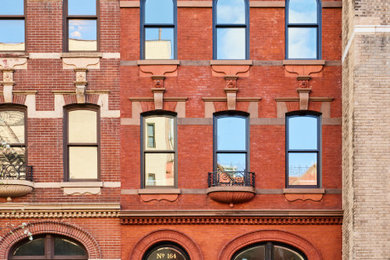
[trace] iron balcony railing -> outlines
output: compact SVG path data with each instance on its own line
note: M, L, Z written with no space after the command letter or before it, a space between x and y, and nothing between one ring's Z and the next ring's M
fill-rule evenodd
M0 168L0 180L24 180L33 181L33 168L32 166L20 165L17 166L12 164L2 164Z
M255 173L253 172L241 171L218 171L214 172L209 172L208 175L208 187L225 186L236 186L255 187Z

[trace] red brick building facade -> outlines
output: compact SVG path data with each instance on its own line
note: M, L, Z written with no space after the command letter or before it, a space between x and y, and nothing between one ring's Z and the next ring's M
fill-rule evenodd
M341 1L308 1L306 11L302 9L301 1L223 0L182 1L88 0L82 4L74 0L27 0L12 2L0 16L0 21L17 31L18 40L1 37L0 64L3 92L0 96L0 131L3 169L0 181L0 259L21 259L32 255L24 249L30 239L41 241L44 260L68 254L56 250L57 243L81 259L190 259L194 260L257 259L341 259L342 222L341 189Z

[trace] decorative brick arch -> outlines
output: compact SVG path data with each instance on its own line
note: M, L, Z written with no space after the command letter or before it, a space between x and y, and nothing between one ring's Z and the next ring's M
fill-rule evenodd
M61 235L69 237L74 239L81 243L87 250L89 259L98 259L102 258L101 250L97 242L89 232L85 231L79 227L68 223L52 221L42 221L38 222L28 223L24 226L19 226L13 230L4 235L0 240L0 259L7 259L8 257L9 251L14 244L29 236L25 232L27 229L33 236L35 235L44 234L48 233Z
M130 255L128 259L133 260L141 260L146 251L152 246L157 243L165 241L168 242L173 242L181 246L189 255L191 260L204 260L200 249L195 243L195 242L186 235L180 232L172 230L159 230L150 233L143 237L135 246Z
M235 252L249 245L261 242L271 241L275 242L279 242L290 245L302 251L306 255L308 259L313 260L321 260L323 259L319 251L307 240L292 233L287 232L278 230L260 230L243 235L236 238L225 245L221 251L218 258L220 260L230 260Z

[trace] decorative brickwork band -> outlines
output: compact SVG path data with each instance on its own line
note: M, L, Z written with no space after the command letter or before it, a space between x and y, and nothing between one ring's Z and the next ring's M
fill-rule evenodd
M222 225L342 225L342 217L337 216L323 217L186 217L157 217L121 217L121 224L128 225L169 225L192 224L203 225L207 224Z
M172 230L159 230L150 233L143 237L135 246L128 259L131 260L141 260L146 251L152 246L157 243L165 241L172 242L176 243L183 247L189 255L191 260L204 260L200 249L191 238L180 232Z
M303 238L292 233L276 230L260 230L240 236L225 245L217 259L222 260L231 259L234 253L241 249L245 247L253 244L258 243L269 241L274 241L284 243L290 245L299 249L307 256L307 259L314 260L321 260L323 259L320 253L310 242Z
M83 244L87 251L89 259L98 259L102 258L102 255L100 247L97 242L90 233L72 224L68 223L52 221L42 221L38 222L28 223L24 227L20 226L9 232L0 239L0 259L8 259L8 255L9 251L13 244L29 236L28 232L23 232L27 229L32 235L45 234L49 233L67 236L76 240Z

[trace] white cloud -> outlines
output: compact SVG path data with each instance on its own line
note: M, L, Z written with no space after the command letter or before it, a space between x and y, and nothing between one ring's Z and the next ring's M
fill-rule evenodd
M218 43L217 50L219 59L245 59L245 51L246 47L245 40L246 39L245 34L245 29L226 29L219 32L218 37Z
M70 35L71 37L76 38L81 38L82 36L80 32L78 31L73 31Z
M218 23L241 23L241 24L245 23L245 8L244 1L242 0L219 0L218 3L217 13L217 17Z
M316 36L315 29L292 28L289 28L289 48L288 50L289 54L289 58L316 58Z

